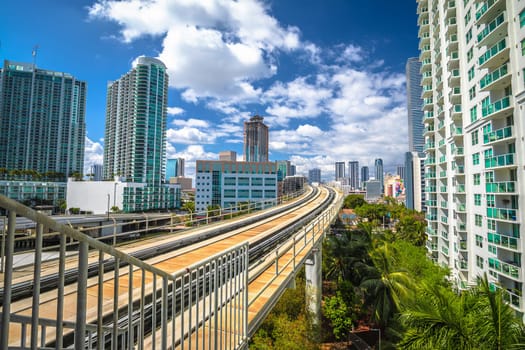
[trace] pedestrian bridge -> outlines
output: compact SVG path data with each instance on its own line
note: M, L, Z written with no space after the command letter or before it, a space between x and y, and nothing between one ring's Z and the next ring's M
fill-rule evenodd
M321 241L342 206L342 195L332 189L316 186L297 198L265 210L258 210L237 218L223 214L222 220L195 228L182 230L183 226L173 223L162 228L162 233L122 245L105 244L104 237L94 238L0 195L0 207L8 211L7 229L2 238L0 299L1 303L0 349L246 349L250 338L294 278L297 271L309 260L313 275L309 288L318 304L320 289L320 253ZM22 253L31 255L31 265L19 264L20 251L15 251L16 241L20 238L15 229L17 216L35 221L32 249ZM50 247L45 243L54 239L58 243Z

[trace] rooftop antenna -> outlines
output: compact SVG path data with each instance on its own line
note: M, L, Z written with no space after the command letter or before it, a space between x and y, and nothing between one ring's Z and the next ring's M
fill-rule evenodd
M33 48L32 52L33 60L33 64L35 68L36 66L36 62L37 54L39 47L39 46L37 43Z

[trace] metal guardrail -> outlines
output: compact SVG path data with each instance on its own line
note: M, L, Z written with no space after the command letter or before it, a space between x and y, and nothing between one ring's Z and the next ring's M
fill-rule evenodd
M145 263L114 248L64 225L17 202L0 195L0 206L9 211L6 241L3 306L1 312L0 337L0 348L33 349L39 348L110 349L130 349L136 344L136 349L147 349L190 348L194 331L203 326L207 326L206 339L197 337L202 342L208 342L208 348L219 348L218 342L224 342L222 321L227 315L238 320L228 328L229 342L234 349L247 341L247 302L248 243L233 247L173 275ZM13 260L16 214L28 218L37 223L33 279L33 295L29 315L11 314L11 288L13 281ZM40 271L42 260L42 240L44 229L50 229L60 233L60 240L58 264L59 276L54 305L55 317L51 320L41 317ZM73 294L65 291L72 287L64 285L64 277L66 258L66 239L78 243L78 280ZM98 251L98 278L88 279L88 250ZM115 270L104 274L104 263L106 255L115 260ZM96 313L87 314L89 303L96 303ZM113 287L112 296L103 288L107 281ZM76 310L73 320L66 311L74 305ZM88 288L97 292L95 298L87 294ZM120 269L127 273L127 281L121 277ZM121 264L128 265L121 269Z
M316 247L322 240L326 232L330 231L330 226L335 220L339 212L343 205L343 196L339 193L337 198L331 205L308 224L303 227L297 232L287 241L280 245L268 254L265 263L261 265L251 269L249 279L251 283L254 280L266 269L273 268L275 272L272 276L257 293L250 298L249 303L250 307L256 302L258 297L264 294L269 290L276 280L284 276L286 280L281 285L271 303L267 305L267 310L261 310L250 323L248 333L250 337L252 336L271 309L285 290L290 281L294 278L296 272L305 262L310 251ZM293 273L290 274L289 267L292 267Z
M275 199L271 201L267 200L263 203L254 201L241 204L233 210L219 208L203 212L180 214L173 213L165 214L157 214L139 213L134 215L141 218L135 218L130 221L122 220L121 214L115 214L100 216L101 225L91 226L87 223L75 223L76 230L102 242L116 246L119 240L139 237L143 235L158 232L178 232L214 222L231 219L235 216L247 214L265 208L278 205L298 197L305 193L305 189ZM30 254L24 260L22 256L27 252L31 252L35 249L37 224L32 225L21 232L16 233L14 240L17 267L32 266L33 262ZM46 252L56 253L60 247L59 232L46 228L43 233L44 246L42 251L47 260L52 259L55 254L46 254ZM5 260L6 216L0 216L0 272L4 271ZM66 249L70 255L78 254L77 242L71 239L66 241ZM73 227L72 223L63 220L68 226Z

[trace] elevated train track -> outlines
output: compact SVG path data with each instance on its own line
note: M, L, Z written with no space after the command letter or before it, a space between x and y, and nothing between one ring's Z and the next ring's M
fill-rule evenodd
M213 224L197 230L144 240L114 249L99 242L95 244L91 238L82 237L79 241L80 256L66 257L63 243L60 262L41 262L33 274L18 272L16 277L4 276L4 283L11 283L8 293L4 293L5 284L0 291L3 303L6 295L11 302L7 308L2 304L2 321L12 320L8 328L7 343L14 348L24 348L32 343L38 343L41 348L64 348L68 346L79 348L128 348L132 342L140 348L149 348L156 343L177 348L196 336L191 334L214 319L217 338L219 309L230 302L236 305L225 316L244 324L228 334L247 333L247 297L247 289L237 287L222 294L226 285L253 281L263 274L263 265L268 255L332 204L336 198L334 191L325 189L312 189L308 194L291 204L255 213L238 221ZM193 326L181 324L186 314L198 313L201 302L208 309ZM211 339L211 328L209 324L203 331ZM211 307L213 297L218 309L214 311ZM232 335L229 342L240 343ZM3 340L7 329L2 326ZM82 319L85 324L82 328L78 324ZM62 324L53 327L53 320ZM199 266L199 260L207 262ZM79 317L79 301L82 311ZM168 326L174 331L169 333Z

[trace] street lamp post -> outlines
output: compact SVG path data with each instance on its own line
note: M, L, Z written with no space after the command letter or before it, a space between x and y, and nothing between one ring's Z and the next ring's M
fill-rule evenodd
M107 197L107 218L109 221L110 209L110 195L108 192Z

